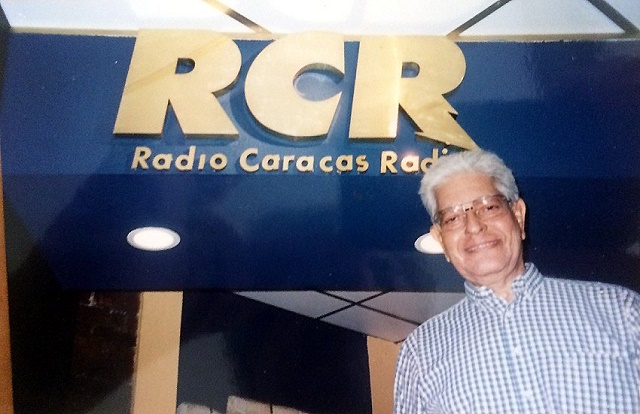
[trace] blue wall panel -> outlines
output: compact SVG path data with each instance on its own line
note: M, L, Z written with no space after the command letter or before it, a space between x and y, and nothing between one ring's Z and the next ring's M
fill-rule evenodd
M434 142L415 140L413 124L401 114L396 141L355 143L346 139L359 43L347 42L345 75L339 85L343 97L328 137L304 143L289 141L264 129L250 116L244 100L243 84L249 64L269 42L238 40L244 63L238 83L219 100L241 131L236 141L191 139L183 135L172 113L168 115L162 139L114 137L112 131L135 40L123 37L11 34L0 115L0 138L6 202L19 218L63 287L89 289L185 289L202 287L244 289L384 289L460 291L462 282L441 256L426 256L415 251L412 242L430 226L416 194L420 175L379 173L380 152L416 153L426 157L445 148ZM459 113L457 121L481 147L498 152L513 168L529 208L527 254L543 271L573 277L612 281L636 287L640 256L633 246L640 238L639 188L640 184L640 40L519 43L497 42L459 43L468 67L462 85L445 97ZM235 161L249 147L258 148L260 154L330 155L365 154L372 165L366 173L244 172ZM143 171L130 169L134 148L142 144L156 152L186 153L190 144L207 154L223 151L232 162L224 171ZM165 225L183 234L183 243L169 252L133 251L124 241L128 230L144 225Z

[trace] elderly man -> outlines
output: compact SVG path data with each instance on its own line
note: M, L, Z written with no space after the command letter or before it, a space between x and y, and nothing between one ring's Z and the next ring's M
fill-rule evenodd
M444 157L431 167L421 182L420 194L432 220L431 234L442 244L446 258L465 280L466 297L461 302L417 328L401 346L396 373L394 414L438 413L574 413L639 413L640 406L640 295L622 287L601 283L574 281L544 277L532 263L524 263L522 245L525 235L525 202L521 199L512 173L496 155L478 149Z

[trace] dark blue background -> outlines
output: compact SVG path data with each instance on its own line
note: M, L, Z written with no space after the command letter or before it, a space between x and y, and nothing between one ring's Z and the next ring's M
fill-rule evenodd
M461 280L441 256L422 255L413 249L413 242L430 224L416 194L420 175L380 175L375 161L384 150L430 154L436 143L415 140L412 124L401 114L396 142L350 143L347 137L358 42L346 43L346 73L339 86L344 95L328 138L297 144L263 130L248 113L242 88L248 66L267 41L238 41L244 60L239 82L220 102L241 131L237 141L185 139L170 112L162 139L115 138L112 131L135 39L119 37L11 34L4 80L0 124L5 201L9 217L7 232L24 231L25 245L8 247L9 260L20 257L19 249L39 249L62 287L86 289L163 289L218 288L245 289L461 290ZM446 97L458 112L457 121L481 147L497 152L513 169L528 207L527 256L545 272L567 277L618 282L638 289L639 253L631 247L640 240L640 93L640 41L634 40L517 43L499 42L459 43L468 65L462 85ZM184 153L190 144L207 151L228 153L231 161L246 148L257 147L261 153L315 155L366 154L372 165L367 173L243 172L232 164L223 172L131 171L130 165L135 145L149 146L156 152ZM139 252L126 244L125 237L131 229L146 225L168 226L182 234L182 244L168 252Z

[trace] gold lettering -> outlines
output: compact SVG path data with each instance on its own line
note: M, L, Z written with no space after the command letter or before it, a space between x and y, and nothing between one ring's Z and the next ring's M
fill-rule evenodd
M261 163L262 167L265 171L276 171L279 169L280 163L280 156L276 154L268 154L263 158Z
M401 168L404 172L409 173L415 173L419 171L420 165L420 160L418 156L417 155L413 155L411 156L407 156L402 158L401 163Z
M432 157L430 158L426 158L421 161L420 167L422 172L426 173L429 166L433 164L437 161L439 157L438 151L436 148L432 149ZM443 149L443 154L446 154L447 149Z
M219 153L215 153L217 154L212 155L209 162L211 168L216 171L220 171L227 167L228 162L227 157L223 154Z
M131 169L137 169L139 165L141 168L145 170L149 168L147 162L148 159L151 155L151 149L147 147L143 146L135 147L135 151L131 167Z
M247 172L254 172L258 171L259 167L258 165L252 165L248 163L248 158L257 156L258 152L257 148L249 148L241 153L239 160L240 167Z
M336 162L336 166L337 170L341 172L345 172L352 171L353 169L353 157L349 155L342 155L337 158Z
M326 173L330 173L333 171L333 167L329 164L332 160L332 156L326 156L322 157L319 163L320 170Z
M298 171L303 172L313 172L314 170L313 165L314 161L314 157L312 156L302 156L297 159L296 163L296 167Z
M394 164L398 158L397 154L393 151L381 151L381 158L380 173L383 174L387 173L387 171L393 174L397 174L397 170Z
M464 75L466 66L463 54L456 44L446 38L409 36L407 37L363 37L360 43L349 136L354 139L365 138L395 138L397 133L398 109L399 105L418 127L416 134L419 138L430 139L468 149L477 148L476 144L457 123L451 115L458 114L442 96L456 88L461 82ZM403 68L413 68L416 74L410 77L401 77Z
M292 139L301 139L325 136L328 132L339 102L341 93L322 101L312 101L304 98L295 90L294 81L303 72L314 69L328 70L344 74L344 38L337 34L302 33L289 35L275 41L266 47L256 58L249 69L245 85L246 101L250 111L257 121L269 129Z
M237 46L229 37L209 31L189 31L141 30L137 37L114 129L114 134L148 134L161 135L164 124L168 103L172 106L183 132L188 135L215 135L235 137L239 134L237 130L214 95L221 93L235 82L241 66L241 55ZM193 69L187 73L176 73L178 63L182 59L193 63Z
M153 166L156 170L169 170L173 159L173 155L171 154L166 153L162 153L157 155L153 158L152 164Z
M366 155L361 155L356 157L356 159L357 171L360 173L365 172L367 171L369 167L369 163L366 159Z
M193 169L196 147L191 145L189 148L188 154L179 155L176 158L175 164L177 169L181 171L187 171Z
M242 61L240 50L229 36L207 31L141 30L137 37L114 128L114 134L134 134L161 135L170 105L184 133L193 136L237 137L239 132L216 98L232 87L238 78ZM397 136L399 108L403 110L416 127L416 136L465 149L477 148L476 144L455 120L456 111L443 97L462 82L466 68L463 54L455 43L443 37L404 36L400 37L367 36L360 39L349 131L349 139L393 139ZM327 136L343 93L321 100L308 99L296 87L296 80L308 71L321 70L344 75L344 39L342 35L327 33L295 33L274 40L259 53L248 70L244 88L247 105L252 116L264 127L291 140L302 140ZM147 169L151 150L140 147L132 164L132 169ZM176 168L181 171L192 169L196 160L185 153L176 159ZM286 172L296 159L292 156L281 166ZM197 162L199 171L205 168L206 161L201 155ZM325 168L337 168L332 159L324 163ZM430 165L423 160L420 170ZM250 165L250 170L260 166Z
M285 155L283 158L283 171L288 171L291 164L295 159L295 156L293 155Z

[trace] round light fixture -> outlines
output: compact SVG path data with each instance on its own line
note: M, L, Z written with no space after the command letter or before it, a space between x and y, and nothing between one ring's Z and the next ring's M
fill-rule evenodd
M154 251L158 251L167 250L172 248L179 244L180 240L180 236L176 232L166 228L160 227L144 227L132 230L127 236L127 242L132 246L141 250Z
M415 242L414 245L415 248L422 253L431 254L444 254L442 247L433 237L430 232L420 236Z

